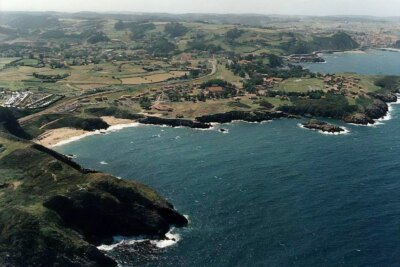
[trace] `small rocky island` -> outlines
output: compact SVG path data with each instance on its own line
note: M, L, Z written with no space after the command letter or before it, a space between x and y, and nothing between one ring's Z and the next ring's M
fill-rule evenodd
M315 119L312 119L302 124L303 127L312 130L316 130L328 133L341 133L345 132L345 130L335 125L330 124L325 122L319 121Z

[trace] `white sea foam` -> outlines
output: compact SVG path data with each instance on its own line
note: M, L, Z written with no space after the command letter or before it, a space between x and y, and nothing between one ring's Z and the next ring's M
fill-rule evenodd
M167 239L160 240L156 240L147 238L142 236L142 237L129 238L129 237L116 236L113 238L114 244L110 245L101 245L97 247L99 250L106 251L110 251L120 246L127 246L132 245L138 243L142 243L148 241L152 245L157 248L164 248L175 245L176 244L181 240L181 236L178 234L173 232L175 228L173 228L165 235Z
M183 215L188 221L189 225L191 223L189 215Z
M252 122L241 120L234 120L231 122L231 124L240 123L256 124L261 124L261 122Z
M80 140L89 136L97 135L102 134L108 134L110 133L119 131L126 128L137 127L143 125L139 123L134 122L136 123L125 124L121 124L110 126L108 129L104 130L98 130L90 132L88 132L78 136L72 137L68 139L58 142L58 143L51 146L52 147L62 146L76 141Z
M398 98L396 102L388 103L388 111L386 115L384 117L377 119L374 120L374 124L369 123L367 125L348 123L355 126L366 127L376 127L386 124L383 122L391 120L393 117L394 105L396 105L400 104L400 94L396 94Z
M220 128L218 131L223 134L228 134L229 132L229 130L224 128Z
M330 132L325 132L321 130L314 129L310 129L305 127L300 123L298 123L298 126L303 129L310 130L317 132L324 135L346 135L350 133L350 130L349 129L345 127L340 127L345 131L332 133Z
M98 134L100 134L96 132L98 131L94 132L89 132L78 136L72 137L68 139L61 141L56 144L52 145L51 147L63 146L63 145L71 143L77 141L86 137Z
M100 164L103 165L108 165L110 164L105 161L101 161Z
M150 243L155 246L159 248L165 248L174 245L180 241L181 239L180 235L175 233L172 233L171 231L166 234L167 239L163 240L151 240Z
M112 126L111 126L104 132L108 133L123 130L121 129L136 127L143 125L137 122L133 122L135 123L124 124L120 124Z

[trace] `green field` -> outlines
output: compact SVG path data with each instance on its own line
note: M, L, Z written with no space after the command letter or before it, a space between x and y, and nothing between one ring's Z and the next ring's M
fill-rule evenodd
M322 79L312 78L293 78L284 81L277 87L275 89L284 91L289 92L304 92L317 90L321 90L324 88Z
M2 69L5 65L9 63L17 60L21 58L0 58L0 69Z

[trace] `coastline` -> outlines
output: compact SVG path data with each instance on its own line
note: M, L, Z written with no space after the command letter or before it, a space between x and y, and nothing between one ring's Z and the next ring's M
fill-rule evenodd
M49 148L60 146L79 140L88 136L99 134L104 134L110 132L117 131L124 128L130 127L134 127L140 124L133 120L121 119L110 116L106 116L107 117L101 117L101 119L111 126L105 130L88 131L72 128L62 128L54 129L47 131L35 139L34 142Z
M187 126L174 126L165 124L149 123L141 123L140 121L116 118L112 116L100 117L105 122L111 126L105 130L87 131L71 128L60 128L47 131L34 140L34 142L49 148L60 146L79 140L88 136L100 134L106 134L112 132L118 131L125 128L136 127L143 125L151 125L165 127L169 127L182 128ZM383 117L374 120L375 124L362 125L360 124L353 124L358 126L370 126L375 127L384 124L383 122L391 119L392 118L391 114L393 110L393 105L400 104L400 98L395 102L387 103L388 107L388 111ZM270 122L275 118L271 118L260 122L256 121L234 120L225 123L227 124L241 122L248 123L266 123ZM196 130L212 130L216 129L216 126L225 124L221 122L211 122L209 128ZM347 128L343 134L348 134L349 132ZM348 123L352 125L353 123Z

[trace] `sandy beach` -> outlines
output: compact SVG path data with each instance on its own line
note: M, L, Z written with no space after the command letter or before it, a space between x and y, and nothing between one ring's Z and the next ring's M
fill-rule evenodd
M66 140L84 135L90 132L86 131L72 128L58 128L60 129L56 129L47 131L38 137L34 140L37 143L47 147L51 147L54 146L63 141Z
M34 141L37 143L47 147L53 147L70 140L80 139L78 138L85 136L95 133L96 132L91 132L78 129L70 128L61 128L49 130L37 137ZM111 126L123 125L130 124L134 123L135 121L127 119L121 119L110 116L105 117L101 117L105 122Z

